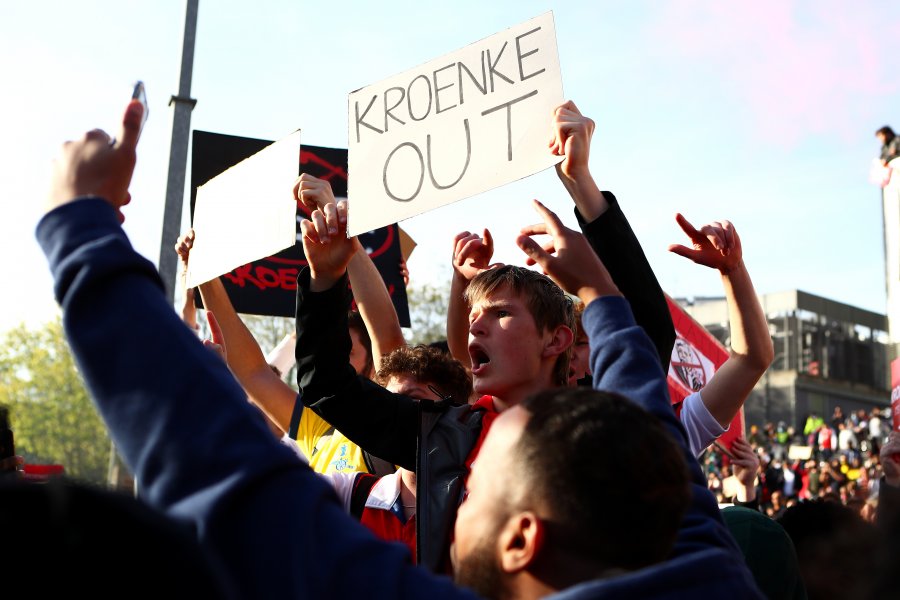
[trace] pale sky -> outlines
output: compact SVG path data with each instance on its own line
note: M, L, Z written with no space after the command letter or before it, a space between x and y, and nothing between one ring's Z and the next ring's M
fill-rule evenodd
M665 251L669 243L684 241L673 215L680 211L697 224L725 218L735 222L758 293L797 288L876 311L885 311L884 272L879 190L867 181L869 164L880 148L873 132L884 124L900 125L900 3L888 0L849 3L838 0L725 3L712 0L541 2L530 1L378 2L200 1L192 96L198 100L191 128L275 140L300 127L306 144L347 147L347 94L550 10L554 12L565 95L597 122L590 165L601 187L616 193L664 289L673 296L722 295L717 275ZM5 2L0 28L0 111L3 127L0 221L5 280L0 298L0 332L23 320L38 324L56 315L49 273L32 231L43 211L50 164L61 143L95 127L114 128L136 79L146 82L151 113L140 144L125 228L138 250L155 262L158 258L172 119L168 101L177 90L185 5L181 0L52 2ZM536 220L529 199L539 198L574 226L571 203L552 170L401 223L420 245L409 264L414 284L449 272L450 241L457 231L492 228L500 261L523 263L513 238L520 227Z

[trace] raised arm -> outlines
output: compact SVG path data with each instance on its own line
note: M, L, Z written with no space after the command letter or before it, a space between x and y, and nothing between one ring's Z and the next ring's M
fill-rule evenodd
M619 290L628 301L636 321L646 332L654 344L664 371L668 369L675 338L674 328L664 295L638 241L613 194L600 191L590 171L589 164L590 145L595 126L594 122L582 114L573 102L569 101L557 108L553 118L554 136L549 144L552 153L566 157L557 167L557 174L575 203L575 214L584 235L605 266Z
M185 290L184 302L181 311L181 317L183 322L191 329L195 331L199 331L199 325L196 318L195 293L195 288L186 288Z
M555 134L550 143L551 152L555 155L566 157L556 167L558 176L575 203L577 213L585 223L593 222L608 210L609 204L597 185L590 171L589 165L590 145L595 126L595 122L581 114L574 102L568 101L556 109L553 122Z
M488 229L484 229L482 236L467 231L457 234L453 241L454 246L452 260L453 270L447 316L447 341L451 355L467 369L471 368L471 359L468 353L469 315L471 308L465 298L465 293L471 280L479 273L498 265L490 263L493 253L493 239Z
M281 379L269 366L256 340L235 311L222 282L218 277L199 286L201 296L205 307L216 315L227 349L227 363L230 369L252 402L261 408L266 415L284 432L289 430L292 412L297 400L297 393ZM195 237L194 231L191 230L177 240L175 249L184 264L189 260L189 256Z
M706 488L706 482L699 465L689 448L686 434L670 404L665 376L647 334L636 323L605 266L591 250L582 236L563 226L556 215L536 202L536 207L545 222L524 228L517 241L520 248L566 291L576 295L586 304L582 322L591 340L591 362L595 388L620 394L634 402L659 419L682 449L691 480L693 496L676 541L675 555L682 555L712 548L722 549L742 561L740 552L724 525L713 497ZM550 242L540 245L529 236L546 233L551 236Z
M55 296L61 305L67 338L90 393L124 458L140 482L144 501L175 519L193 523L203 549L210 554L225 588L235 597L293 597L314 598L357 597L404 598L419 594L435 599L470 595L410 565L407 551L379 541L345 515L330 486L274 440L224 364L203 346L180 320L166 298L156 268L133 249L119 223L126 204L142 110L139 101L130 103L118 143L96 130L64 147L62 160L57 164L48 212L37 226L37 237L52 270ZM346 564L358 564L362 556L372 577L346 577Z
M604 264L591 250L584 236L564 226L556 214L535 199L533 203L535 209L544 221L524 227L516 240L517 244L527 255L527 263L531 265L538 264L549 277L566 292L576 295L586 306L600 297L622 295L616 286ZM535 235L549 235L550 240L541 245L531 238Z
M760 467L760 458L743 436L734 440L731 449L734 457L731 461L734 475L739 484L735 501L741 506L758 510L759 506L757 498L757 477Z
M347 310L350 302L346 270L355 253L354 242L346 237L346 212L329 204L312 212L311 219L302 223L304 249L309 265L298 277L297 300L297 377L304 405L313 410L360 447L374 455L411 470L415 470L418 423L418 410L415 400L391 393L366 378L358 377L349 362L351 342L347 326ZM327 231L330 224L334 227L332 235Z
M716 222L696 229L680 214L675 218L691 241L692 247L672 245L669 250L720 272L729 310L731 341L730 357L716 372L700 394L704 405L715 420L724 428L728 427L740 410L755 385L774 359L774 350L766 319L742 257L742 245L737 233L730 221Z
M371 339L372 358L376 372L380 367L382 358L398 348L406 345L396 311L384 281L366 250L357 242L357 249L347 268L348 277L356 305Z
M354 298L372 342L372 357L376 370L380 367L382 357L405 344L396 311L382 277L364 248L354 236L352 240L354 253L347 266L347 271ZM312 211L319 209L323 214L329 204L346 219L347 202L336 203L330 183L308 174L301 174L295 183L294 190L295 197ZM325 223L329 226L328 235L334 235L338 232L334 223Z

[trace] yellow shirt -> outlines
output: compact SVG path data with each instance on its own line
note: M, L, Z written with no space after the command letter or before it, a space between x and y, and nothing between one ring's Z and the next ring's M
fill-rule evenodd
M310 467L317 473L326 474L337 472L369 472L364 459L362 449L347 438L314 412L305 408L302 413L297 431L296 440L301 450L308 459Z

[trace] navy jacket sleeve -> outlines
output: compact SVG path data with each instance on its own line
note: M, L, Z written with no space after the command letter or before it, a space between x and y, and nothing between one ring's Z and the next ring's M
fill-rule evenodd
M619 393L628 398L658 418L682 449L689 472L692 490L692 499L677 537L673 557L718 547L732 553L736 560L743 562L743 556L723 522L716 501L707 488L707 484L696 459L690 451L685 431L670 404L665 375L661 369L656 350L643 330L637 326L624 298L608 296L595 300L584 310L583 321L591 342L591 361L595 389Z
M109 204L99 199L81 199L51 211L39 223L36 235L49 261L69 343L85 382L123 457L138 479L144 500L174 517L193 521L201 543L231 577L230 584L238 597L363 597L390 598L418 596L461 597L468 594L409 565L407 552L400 545L382 544L345 514L329 485L273 438L222 361L202 346L166 301L159 277L153 265L133 250Z
M674 327L664 294L648 262L638 241L620 207L615 196L610 192L602 192L610 207L600 216L588 224L576 209L575 214L583 233L596 253L607 268L613 280L623 295L628 301L637 324L643 328L655 346L664 371L668 370L675 339Z
M419 425L416 401L406 396L392 393L366 378L357 376L349 360L351 345L347 322L350 299L346 275L330 289L319 293L310 292L310 273L307 267L298 275L297 298L297 340L296 347L297 379L304 405L314 411L349 439L371 454L410 470L415 470L418 429Z

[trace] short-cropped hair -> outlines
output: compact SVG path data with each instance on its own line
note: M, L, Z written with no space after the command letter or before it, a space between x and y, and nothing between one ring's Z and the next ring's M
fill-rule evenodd
M684 454L658 419L621 395L584 388L566 388L541 392L526 399L521 406L531 414L515 450L518 462L516 469L530 497L551 511L546 530L547 544L559 557L576 556L590 559L605 568L638 569L665 560L671 551L691 496L690 484Z
M484 271L471 280L464 296L470 305L487 298L503 289L510 290L524 301L540 332L550 331L561 325L568 327L575 334L576 329L573 300L547 276L527 268L510 265L500 267ZM563 386L567 384L571 346L558 358L554 371L555 384Z

